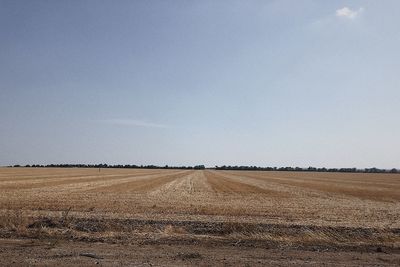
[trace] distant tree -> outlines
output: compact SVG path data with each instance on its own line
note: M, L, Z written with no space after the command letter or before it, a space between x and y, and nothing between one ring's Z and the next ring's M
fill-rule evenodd
M205 169L205 166L203 165L197 165L192 168L199 170L197 169Z

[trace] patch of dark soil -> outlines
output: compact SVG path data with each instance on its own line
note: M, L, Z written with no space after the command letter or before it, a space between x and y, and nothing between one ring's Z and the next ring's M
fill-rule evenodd
M40 217L32 223L28 225L28 228L32 229L33 228L41 228L45 227L52 228L59 228L63 226L56 220L57 219L46 217Z
M179 253L173 258L178 259L186 260L189 259L201 259L202 257L202 255L201 254L196 252L188 253L183 253L181 252Z

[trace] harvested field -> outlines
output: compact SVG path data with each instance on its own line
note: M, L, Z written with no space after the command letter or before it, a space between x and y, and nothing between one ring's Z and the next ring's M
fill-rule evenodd
M189 170L99 169L59 168L0 168L0 254L2 258L0 265L9 265L21 246L26 246L35 252L16 262L22 265L62 263L79 265L97 261L107 265L120 264L202 265L218 264L225 265L299 265L303 264L320 265L325 257L332 259L331 264L360 265L400 265L400 174L355 174L333 173ZM106 250L118 246L121 254L129 254L129 249L141 251L137 257L127 256L121 259L115 253L104 254ZM81 247L103 254L101 259L79 256ZM291 261L278 261L281 252L291 256ZM151 257L138 249L145 247L160 258ZM40 256L44 247L50 247L53 252ZM163 251L155 252L159 248Z

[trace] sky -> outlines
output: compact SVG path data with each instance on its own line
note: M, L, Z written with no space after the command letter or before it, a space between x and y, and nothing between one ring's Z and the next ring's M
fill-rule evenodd
M400 168L400 15L400 0L338 1L296 0L262 1L121 1L36 1L0 0L0 165L25 164L84 163L177 165L236 165L320 167Z

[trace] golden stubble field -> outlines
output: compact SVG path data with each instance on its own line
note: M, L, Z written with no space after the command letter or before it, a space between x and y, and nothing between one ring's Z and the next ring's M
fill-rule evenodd
M101 169L67 168L0 168L0 233L3 238L25 238L59 240L73 240L77 242L98 242L124 244L198 244L205 246L221 245L266 248L285 248L311 250L357 251L384 250L393 254L388 258L398 260L400 240L400 174L356 174L334 173L190 170Z

